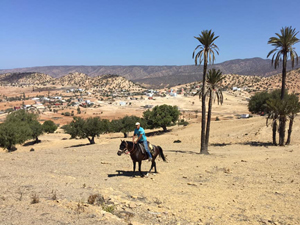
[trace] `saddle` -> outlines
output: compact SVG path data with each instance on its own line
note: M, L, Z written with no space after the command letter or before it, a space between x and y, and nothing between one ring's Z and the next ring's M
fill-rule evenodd
M138 147L139 147L142 153L142 154L147 155L146 150L143 143L138 143ZM155 146L148 142L146 143L148 143L148 147L151 154L152 156L154 153L154 148Z

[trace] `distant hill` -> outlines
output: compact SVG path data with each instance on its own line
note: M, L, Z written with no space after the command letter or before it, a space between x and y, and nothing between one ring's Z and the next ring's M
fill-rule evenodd
M265 91L271 91L277 89L281 89L281 84L282 86L281 80L282 76L280 72L279 74L273 75L268 77L264 77L248 75L224 74L225 77L218 86L227 90L232 90L233 87L237 87L250 93ZM292 70L287 73L286 85L286 89L291 93L295 93L296 95L300 96L300 68ZM199 86L202 84L198 80L197 82L193 82L185 84L178 85L171 87L176 90L187 89L190 91L195 91L199 90Z
M101 76L107 74L116 74L124 77L127 79L150 86L157 86L161 87L166 86L173 86L180 83L186 83L201 80L202 76L202 66L188 65L183 66L50 66L38 67L22 68L6 70L0 70L0 73L33 72L46 74L56 78L64 76L71 73L79 73L86 74L91 77ZM281 68L275 70L271 63L270 59L252 58L250 59L236 59L213 65L214 68L219 69L225 74L254 75L264 77L273 75L281 72ZM288 70L291 70L291 63L288 63ZM295 69L300 67L299 63L295 68ZM212 68L211 64L208 68Z
M88 89L93 88L99 89L114 90L121 90L138 91L144 89L140 85L133 82L121 76L115 75L106 75L94 77L87 76L86 74L80 73L70 73L62 77L58 78L54 78L48 75L40 73L33 73L28 72L24 73L8 73L0 75L0 85L14 85L18 86L27 85L44 85L42 86L50 85L79 87Z

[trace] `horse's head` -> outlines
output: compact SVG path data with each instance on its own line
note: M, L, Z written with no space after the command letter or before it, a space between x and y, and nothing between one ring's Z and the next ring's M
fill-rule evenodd
M119 149L117 153L117 155L119 155L120 156L128 150L127 148L128 146L127 142L123 140L121 140L121 145L120 143Z

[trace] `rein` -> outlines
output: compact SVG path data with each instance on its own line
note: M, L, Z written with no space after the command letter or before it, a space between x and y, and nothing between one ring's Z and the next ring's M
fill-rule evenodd
M130 154L128 153L132 154L130 153L134 152L135 148L133 147L135 147L135 143L133 141L133 145L132 150L129 150L128 148L128 144L126 140L126 146L127 152L124 154Z

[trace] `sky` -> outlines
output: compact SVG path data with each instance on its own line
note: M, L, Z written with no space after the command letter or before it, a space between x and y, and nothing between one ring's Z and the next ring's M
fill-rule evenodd
M193 0L47 0L0 0L0 69L7 69L38 66L65 65L194 65L192 54L199 42L193 37L198 35L204 30L212 30L218 38L214 43L220 48L215 63L220 63L228 60L258 57L265 59L268 53L273 47L267 44L269 38L279 32L282 27L291 26L300 32L300 0L284 1L280 0L213 0L209 1ZM296 51L300 56L300 43L295 45ZM296 36L300 39L300 33Z

